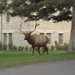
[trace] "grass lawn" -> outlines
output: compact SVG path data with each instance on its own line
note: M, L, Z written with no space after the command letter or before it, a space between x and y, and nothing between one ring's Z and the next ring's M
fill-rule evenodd
M30 51L3 51L3 54L0 55L0 68L7 68L11 67L24 65L29 64L31 64L43 62L48 62L62 60L71 59L75 59L75 53L66 53L66 51L61 51L63 50L59 51L49 51L49 55L46 55L46 52L45 54L40 56L36 50L33 57L32 54L32 52Z

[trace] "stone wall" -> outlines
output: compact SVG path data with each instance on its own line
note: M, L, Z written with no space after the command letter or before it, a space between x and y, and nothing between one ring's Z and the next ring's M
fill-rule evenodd
M20 23L21 24L23 21L22 29L22 30L26 32L27 31L33 30L35 26L35 22L33 21L29 22L31 21L25 22L23 22L25 20L25 18L21 18L17 16L15 17L11 17L10 15L10 22L7 22L6 19L6 14L4 13L2 17L3 17L2 24L2 33L8 33L6 34L11 33L12 33L12 37L13 43L14 45L18 46L22 45L20 46L29 46L29 45L24 39L25 36L22 34L21 33L18 29L20 27ZM58 41L59 37L59 33L63 33L63 43L69 43L70 35L71 26L71 22L64 22L64 21L57 23L53 23L52 19L51 21L46 21L40 20L36 22L40 24L37 28L33 34L37 33L35 34L44 33L45 36L47 33L51 33L51 44L48 44L48 46L54 45L54 42L57 41ZM9 36L7 36L7 41L9 38ZM1 22L0 23L0 28L1 26ZM1 36L1 31L0 34ZM9 43L8 41L7 44ZM1 21L1 17L0 20Z

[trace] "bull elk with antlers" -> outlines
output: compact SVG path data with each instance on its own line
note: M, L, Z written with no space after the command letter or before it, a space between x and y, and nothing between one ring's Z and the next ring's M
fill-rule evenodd
M43 54L44 54L46 50L48 56L48 50L47 46L46 46L48 41L49 41L48 37L44 35L40 35L39 33L39 35L35 34L31 35L32 33L33 32L34 32L36 28L39 24L37 24L35 25L35 29L34 30L29 32L30 33L25 33L24 30L23 32L21 28L22 24L20 25L20 29L19 29L25 36L24 40L27 40L28 43L32 45L33 50L32 55L34 55L34 48L37 47L38 47L38 51L39 55L41 55L40 51L40 47L44 47Z

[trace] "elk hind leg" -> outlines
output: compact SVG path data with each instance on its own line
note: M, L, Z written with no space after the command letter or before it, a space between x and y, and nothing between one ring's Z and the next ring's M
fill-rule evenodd
M38 47L38 51L39 55L41 55L40 51L40 47Z
M46 50L48 56L48 49L46 45Z
M44 49L43 54L44 54L46 50L47 54L48 56L48 50L47 46L44 46Z

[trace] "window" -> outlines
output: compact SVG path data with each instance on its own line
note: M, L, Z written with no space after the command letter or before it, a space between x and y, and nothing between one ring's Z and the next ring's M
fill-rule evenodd
M52 43L51 42L51 33L47 33L47 37L49 38L48 44Z
M6 18L6 22L10 22L10 16L7 12Z
M9 42L11 45L12 41L12 33L9 33Z
M7 44L7 33L3 33L3 38L4 36L3 40L3 44Z
M59 44L63 44L63 33L59 33Z
M44 33L40 33L40 35L44 35Z

